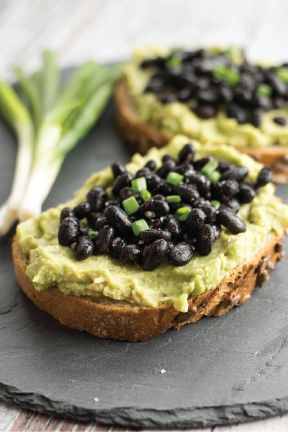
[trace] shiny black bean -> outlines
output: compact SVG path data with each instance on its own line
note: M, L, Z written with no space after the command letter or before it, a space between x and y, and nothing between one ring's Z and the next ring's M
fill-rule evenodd
M189 233L192 234L198 233L202 228L204 225L206 219L206 215L203 210L202 210L198 208L193 208L190 213L186 221L186 226Z
M90 238L83 235L78 238L78 239L76 243L75 250L75 255L78 260L83 260L87 258L92 255L94 250L94 246L92 240L88 239Z
M255 109L251 113L250 120L252 125L256 127L259 127L261 124L262 123L263 111Z
M194 249L192 245L185 242L181 242L170 248L168 255L168 259L171 264L175 266L182 266L186 264L192 259L193 255Z
M88 202L83 202L76 206L73 210L73 212L75 216L79 220L81 220L88 216L91 210L90 205Z
M170 241L171 237L171 233L169 231L150 228L150 229L143 231L140 233L139 238L143 243L145 245L153 243L154 241L159 239L163 239L167 241Z
M167 241L163 239L160 239L155 241L151 244L150 245L145 247L143 254L143 259L142 263L144 270L148 270L150 271L154 269L160 265L164 260L167 254L168 250L168 245Z
M155 160L151 159L147 161L144 167L144 168L148 168L149 170L154 171L156 170L156 164Z
M217 113L217 111L215 107L210 105L199 105L195 108L195 112L200 118L207 119L215 117Z
M151 170L147 167L144 166L144 167L138 170L135 175L136 178L143 177L145 177L151 175Z
M198 172L195 172L191 171L186 175L186 179L189 184L194 185L197 189L201 195L205 196L209 193L211 185L211 183L208 178L204 175Z
M254 188L251 184L247 183L242 183L240 186L238 196L237 194L237 199L238 199L240 203L248 203L252 201L255 197L256 196L256 192Z
M172 239L178 239L181 234L181 229L179 224L177 220L174 216L168 216L166 221L164 225L166 229L167 230L171 233Z
M117 177L117 178L114 184L113 188L112 192L113 191L114 196L118 196L118 195L120 191L123 187L130 186L132 177L131 176L129 173L124 173Z
M105 215L109 224L117 231L121 234L128 235L131 233L131 221L130 221L128 216L127 215L123 210L118 207L114 206L109 206L106 211Z
M116 237L112 242L109 249L110 255L115 258L121 259L122 254L126 245L126 243L122 238L118 237Z
M277 116L273 118L273 120L276 124L282 126L286 126L287 124L287 120L283 117Z
M239 185L237 181L232 179L226 179L228 180L223 180L216 184L216 195L220 200L221 201L227 202L231 199L236 196L239 191Z
M60 225L58 233L58 240L60 245L65 246L69 246L76 241L79 235L80 228L79 223L79 221L74 217L68 217L63 220Z
M142 252L140 248L135 244L129 244L125 246L121 254L121 259L124 263L139 264L141 260L142 256Z
M94 226L96 230L98 230L102 227L107 224L107 219L104 215L100 215L95 222Z
M207 219L205 220L210 223L211 223L215 222L216 218L217 211L215 207L208 201L200 201L202 202L197 203L197 207L202 210L205 214Z
M98 250L102 253L107 253L113 240L114 236L114 228L108 225L104 225L106 226L101 227L98 233L97 241L96 242Z
M163 178L166 178L169 172L173 171L176 165L176 162L173 160L168 160L156 171L157 175L158 175Z
M126 171L125 167L121 164L116 162L112 164L111 167L114 178L116 178L121 175L125 173Z
M194 159L195 154L195 150L192 144L190 142L183 147L179 153L178 159L181 164L185 162L185 163L190 162Z
M196 160L193 164L193 165L195 169L195 170L199 171L211 160L213 159L210 157L203 157L203 158Z
M64 207L61 212L60 217L60 222L62 222L65 218L72 217L73 219L74 215L73 210L69 207Z
M107 194L104 190L103 188L95 186L88 192L87 196L87 200L90 205L91 209L91 211L96 212L100 211L103 209L105 202L107 198Z
M183 185L178 186L175 188L176 192L181 198L184 201L191 204L195 202L199 197L199 193L197 189L194 186L186 184L181 184Z
M238 200L234 198L234 199L229 200L226 204L226 206L230 208L234 213L237 213L239 211L240 207L239 201Z
M231 165L228 169L224 171L221 177L222 180L231 179L238 181L238 182L243 180L246 176L248 174L248 170L246 167L242 166Z
M215 241L215 233L214 229L211 225L205 224L204 224L200 232L199 233L197 240L197 249L199 253L199 254L204 256L209 254L212 251L213 245Z
M123 188L122 188L119 193L119 198L122 200L124 200L132 196L133 194L133 192L131 188L127 186Z
M150 211L154 212L156 216L163 216L169 213L169 206L167 202L161 199L157 199L151 198L143 203L140 210L141 210L142 214L146 212L146 211Z
M150 192L154 194L154 193L158 193L157 192L162 184L163 184L163 180L156 174L153 173L146 176L147 187Z
M244 222L236 215L231 211L227 209L220 209L218 215L218 222L226 228L230 233L234 234L238 234L246 231L246 226Z
M256 184L257 187L261 187L266 185L267 184L272 181L272 174L270 169L266 167L263 167L260 171L257 177Z

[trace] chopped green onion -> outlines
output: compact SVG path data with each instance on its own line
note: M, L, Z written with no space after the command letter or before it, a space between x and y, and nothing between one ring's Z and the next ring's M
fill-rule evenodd
M208 177L210 181L215 182L219 181L219 180L221 176L221 174L219 172L215 170L215 171L212 172L208 175L206 176Z
M168 183L172 185L177 186L183 181L184 177L184 176L176 172L171 172L167 175L166 179Z
M92 240L96 238L98 234L98 232L94 230L91 230L91 228L88 232L88 237Z
M276 71L276 73L277 77L281 79L283 82L288 83L288 69L283 67L282 68L278 68Z
M166 67L171 68L179 66L182 64L182 60L178 57L174 56L173 58L173 56L171 57L167 60L165 64L166 64Z
M147 185L145 177L140 177L133 180L132 181L132 189L134 193L138 193L144 190L147 190Z
M226 67L222 66L218 66L220 67L216 67L213 71L213 74L215 77L220 79L224 81L233 86L238 84L240 81L240 74L236 70Z
M212 172L216 170L218 166L218 162L214 159L208 161L201 170L202 173L207 176Z
M219 208L221 203L217 200L211 200L211 204L217 209Z
M150 191L146 190L142 190L141 192L140 190L140 195L143 200L146 201L150 199L151 198L151 194Z
M185 221L188 217L191 211L191 208L189 207L182 207L178 209L177 210L175 214L178 220L183 221Z
M178 195L170 195L166 197L167 204L168 203L177 203L181 202L181 197Z
M149 227L147 223L144 219L139 219L132 223L132 229L135 236L138 236L141 232L149 229Z
M135 197L133 196L130 197L122 201L123 206L127 214L130 215L134 214L140 207L140 206Z
M201 170L202 173L206 176L213 182L215 182L219 180L221 175L220 174L217 170L216 172L216 170L218 166L218 162L214 159L213 159L206 163L206 164Z
M269 85L265 84L259 84L256 89L256 93L261 96L270 96L272 93L272 89Z

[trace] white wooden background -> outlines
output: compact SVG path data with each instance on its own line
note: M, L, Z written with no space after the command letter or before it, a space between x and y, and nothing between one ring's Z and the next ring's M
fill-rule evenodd
M62 65L78 64L86 59L95 58L103 61L128 57L133 47L148 42L177 46L181 45L237 44L244 45L251 57L288 61L288 0L282 0L56 0L0 0L0 75L10 78L12 65L21 64L29 69L37 67L37 61L41 50L48 47L56 50ZM73 431L105 431L109 429L93 425L82 425L67 421L55 419L0 404L0 431L7 431ZM215 428L214 432L275 431L288 431L288 416L229 428Z

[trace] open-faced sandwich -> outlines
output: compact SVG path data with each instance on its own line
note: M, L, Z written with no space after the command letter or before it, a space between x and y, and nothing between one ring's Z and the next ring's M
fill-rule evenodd
M163 149L152 148L145 157L136 154L125 168L117 163L93 175L67 204L43 212L38 219L31 219L19 224L13 244L13 256L17 278L23 292L41 309L47 312L64 325L101 337L134 341L148 339L173 327L178 329L185 324L195 322L203 316L219 316L248 300L255 286L266 280L275 263L282 258L282 239L288 226L288 209L274 194L270 171L249 157L230 147L202 145L197 142L190 144L186 136L177 136Z
M252 63L247 60L243 51L235 48L227 49L214 48L193 50L161 50L157 48L145 47L137 51L132 59L123 69L123 76L116 89L116 101L118 121L123 135L134 151L145 153L150 146L164 146L175 134L180 133L204 143L227 144L247 153L273 170L275 181L288 181L288 64L268 66Z

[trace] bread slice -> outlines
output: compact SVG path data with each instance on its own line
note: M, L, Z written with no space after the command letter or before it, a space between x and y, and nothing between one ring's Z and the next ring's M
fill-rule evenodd
M158 130L153 126L147 123L143 123L138 116L137 111L129 94L124 80L118 82L115 93L116 110L117 120L121 134L127 144L133 152L138 152L145 154L149 148L153 146L160 147L164 146L171 138L171 136ZM277 146L261 149L254 149L239 147L238 150L249 155L266 166L272 169L274 181L281 182L288 182L288 148Z
M26 268L27 264L15 236L12 247L15 271L17 280L22 290L35 305L52 316L62 324L77 330L84 330L98 337L132 341L143 341L160 334L171 328L180 329L183 325L195 322L204 316L222 316L235 306L245 303L250 297L256 285L261 285L269 276L277 261L283 258L281 238L271 234L261 248L250 261L244 262L219 283L214 289L200 295L192 296L189 300L189 311L185 313L178 311L171 306L164 305L159 307L142 307L122 302L104 300L100 302L90 297L84 296L80 297L62 294L56 286L41 292L37 291L26 274Z

